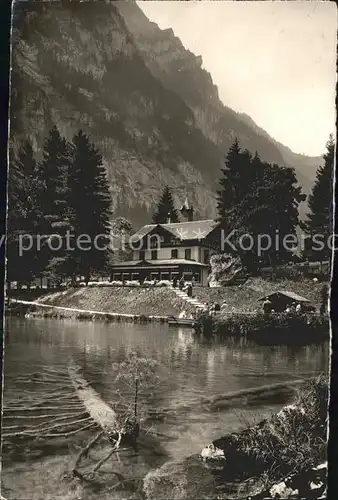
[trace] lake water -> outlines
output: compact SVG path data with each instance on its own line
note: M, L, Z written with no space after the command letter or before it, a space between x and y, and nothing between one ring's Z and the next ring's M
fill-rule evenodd
M314 375L328 371L329 349L327 344L298 347L276 346L262 346L230 339L221 343L204 341L196 337L190 329L169 327L165 325L109 324L98 322L78 322L67 320L29 320L9 318L6 325L4 406L16 406L21 399L34 401L45 389L44 385L29 381L29 375L48 369L61 370L66 378L69 360L73 359L83 370L84 375L106 402L116 401L116 374L111 367L113 362L122 360L129 351L137 351L144 357L156 359L158 380L154 388L146 390L141 400L142 422L146 438L135 456L123 459L123 470L141 477L166 461L179 459L198 452L213 440L243 427L243 422L256 422L283 406L283 400L256 400L254 404L242 399L219 411L211 411L207 401L221 394ZM2 476L3 494L7 499L61 499L92 498L92 494L77 489L62 479L62 474L77 454L79 445L84 444L95 434L90 430L79 438L73 437L65 448L50 445L43 455L31 453L32 443L25 444L25 451L19 446L10 459L4 451ZM100 491L94 498L136 498L114 491L114 497ZM15 421L14 413L12 420L4 420L3 425L10 425L20 430L21 420Z

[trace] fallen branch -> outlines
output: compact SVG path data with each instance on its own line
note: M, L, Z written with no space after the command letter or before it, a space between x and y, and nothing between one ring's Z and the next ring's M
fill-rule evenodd
M35 406L40 405L42 404L51 402L55 402L56 398L58 401L68 399L72 400L73 398L74 402L76 400L78 401L73 391L72 393L66 394L62 393L50 394L46 394L31 406Z
M7 439L23 436L34 438L42 437L46 438L59 437L67 437L90 428L96 425L98 425L94 422L90 424L79 429L78 429L64 433L58 433L38 434L38 435L34 432L28 430L22 431L16 433L4 434L3 434L2 438Z
M59 374L63 376L67 377L67 376L64 371L60 367L60 370L55 369L50 367L44 367L42 368L43 372L55 374Z
M44 414L42 415L33 415L35 416L29 415L21 415L17 416L9 415L5 415L3 416L3 420L6 419L13 420L13 419L17 420L21 420L44 419L51 418L51 415L49 414ZM79 414L75 413L69 414L62 414L62 415L72 416L76 416Z
M66 395L68 396L60 397L56 397L58 396L53 397L49 397L33 404L32 407L37 407L46 404L51 404L55 402L55 399L59 400L58 401L62 400L66 400L64 404L77 404L77 406L79 402L77 397L73 394L72 396Z
M6 406L8 407L4 407L4 411L8 411L12 412L17 411L37 411L41 410L41 408L37 406L16 406L14 407L10 406ZM83 410L83 406L81 405L79 401L76 402L78 403L73 403L69 402L66 406L43 406L42 409L47 410L58 410L61 408L65 408L70 409L75 408L75 409L79 408Z
M97 472L97 471L105 462L109 460L109 459L113 454L119 450L119 446L122 438L122 434L120 432L118 438L118 439L115 444L115 445L106 457L101 459L96 465L93 469L93 473ZM117 475L118 476L120 476L120 478L125 479L121 475L115 472L113 473Z
M48 434L44 434L43 438L44 437L50 438L59 437L68 437L71 435L73 435L86 430L93 427L97 426L98 425L94 422L90 424L79 429L65 433Z
M104 433L104 432L102 429L86 446L85 448L81 449L81 450L76 459L73 469L73 474L74 474L78 467L80 463L82 457L86 456L91 448L92 448L101 437Z
M38 384L50 384L54 385L60 381L54 380L42 380L32 379L30 380L23 380L17 381L18 383L23 384L33 384L31 383ZM66 385L61 385L63 386L58 386L58 389L66 389L69 387Z
M44 433L45 431L49 431L48 432L54 429L69 427L75 425L82 424L89 421L93 422L92 418L90 417L70 422L59 423L54 425L43 428L43 427L37 430L42 433Z
M156 436L166 438L168 440L175 440L176 438L172 436L171 436L161 433L154 431L150 430L152 429L150 427L146 432L146 434L150 434Z
M9 426L4 426L3 429L5 431L16 429L21 429L24 431L33 432L37 431L40 432L44 430L43 427L48 425L48 422L43 422L35 426L33 425ZM53 418L53 423L57 422L61 422L71 417L75 417L79 416L88 415L87 412L84 412L79 414L73 413L65 413L64 415L57 418ZM65 421L62 425L66 427L76 422L78 423L84 420L75 420L77 421L67 423ZM49 415L38 416L33 418L43 418L44 420L49 419L50 421L51 416ZM24 418L32 420L32 417L26 417L18 417L20 418ZM53 427L47 427L48 431ZM12 419L14 417L9 417Z

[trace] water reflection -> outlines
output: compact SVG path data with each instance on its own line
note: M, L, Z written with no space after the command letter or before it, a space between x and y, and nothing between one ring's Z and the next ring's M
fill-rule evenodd
M4 400L11 400L11 375L36 370L43 365L66 366L71 355L82 366L90 381L106 400L113 400L115 392L115 375L111 367L113 362L123 360L128 352L135 350L145 357L153 358L158 362L160 382L144 401L146 412L156 410L162 419L156 423L166 431L174 429L179 439L170 445L170 451L176 455L183 452L182 441L192 439L190 445L191 451L197 451L208 442L238 426L238 419L232 409L212 416L201 403L206 397L295 378L305 377L328 371L329 352L327 344L298 347L276 346L262 346L248 343L243 340L228 339L223 342L204 342L197 338L191 330L171 328L165 325L108 324L101 322L82 322L43 320L22 320L13 318L7 322L8 338L6 347ZM262 405L260 409L261 414L272 409Z
M45 366L66 369L71 356L82 366L86 378L107 402L116 400L116 383L112 363L123 360L132 349L144 356L155 359L158 363L159 384L142 394L142 413L146 419L141 425L171 437L171 440L156 438L156 447L165 451L165 458L143 448L137 456L126 464L127 471L137 477L143 477L148 471L161 465L164 459L179 459L198 452L213 440L240 428L242 421L258 421L280 408L281 402L262 400L255 407L243 402L235 402L219 411L212 412L204 401L220 394L301 377L306 377L329 370L329 344L295 347L266 347L248 343L243 339L228 339L223 342L212 342L199 339L188 329L177 329L162 325L107 324L100 322L74 322L67 320L26 320L11 318L6 323L4 404L9 406L16 399L20 399L20 390L15 380L16 376L40 371ZM70 464L60 462L59 449L49 451L54 463L29 462L26 466L14 465L15 471L3 468L2 479L13 487L11 498L24 498L28 490L32 493L29 498L47 498L41 491L56 492L63 484L59 476ZM41 396L41 386L28 382L24 387L25 392ZM51 472L60 470L53 478ZM61 498L69 498L70 491Z

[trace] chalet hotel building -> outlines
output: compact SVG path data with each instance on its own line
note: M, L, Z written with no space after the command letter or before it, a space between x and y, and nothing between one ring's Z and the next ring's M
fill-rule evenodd
M185 222L171 223L169 214L167 223L145 225L131 237L133 256L132 260L118 263L112 266L111 277L112 281L135 280L139 281L150 280L172 280L175 276L179 279L182 275L186 281L190 281L194 278L195 282L203 286L207 286L207 280L210 256L216 252L215 248L219 248L220 236L220 225L213 220L193 220L193 208L186 199L179 212L187 219Z

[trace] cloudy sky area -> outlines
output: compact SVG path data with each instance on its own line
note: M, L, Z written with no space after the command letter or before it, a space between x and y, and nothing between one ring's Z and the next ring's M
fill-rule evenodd
M310 155L322 155L329 133L334 132L335 116L336 49L337 9L333 3L324 1L252 2L208 1L142 1L137 3L150 20L154 21L163 29L171 27L186 48L198 55L202 55L204 68L211 73L214 82L218 87L221 100L234 110L248 114L275 139L290 147L295 152Z

